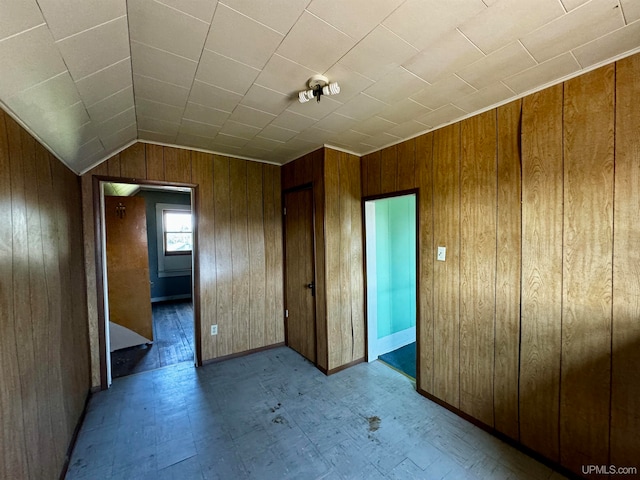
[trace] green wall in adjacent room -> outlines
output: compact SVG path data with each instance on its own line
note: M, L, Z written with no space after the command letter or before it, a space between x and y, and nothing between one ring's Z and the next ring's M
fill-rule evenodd
M415 326L416 312L416 224L415 195L395 197L375 201L375 216L376 254L378 339Z

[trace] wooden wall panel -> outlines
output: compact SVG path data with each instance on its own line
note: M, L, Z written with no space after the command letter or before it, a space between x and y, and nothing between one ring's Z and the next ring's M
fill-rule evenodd
M284 342L284 323L282 315L284 311L283 300L283 284L282 265L283 253L282 249L281 202L281 188L280 167L264 165L263 176L264 207L265 265L266 270L265 303L265 318L279 318L279 322L267 321L265 327L265 341L267 345Z
M362 178L363 188L363 196L367 196L378 195L382 193L382 171L381 150L362 157L362 163L366 165L366 175Z
M215 217L214 188L213 155L199 152L192 152L192 172L191 177L194 183L199 185L196 198L197 226L197 248L199 261L197 263L200 281L197 287L200 297L201 338L211 341L202 341L201 352L203 358L216 358L218 354L218 336L210 336L210 326L216 324L217 306L217 270ZM155 158L161 156L156 154Z
M418 208L419 219L418 242L418 278L420 287L417 298L419 315L417 333L419 345L417 367L417 389L433 392L434 369L434 302L434 218L432 214L434 200L433 189L433 133L418 136L415 140L415 173L416 185L419 189Z
M247 165L245 161L234 159L229 159L229 183L231 234L231 255L233 279L232 284L232 312L233 334L233 353L241 352L250 349L250 285L249 245L247 220L248 216L247 185Z
M497 133L498 137L497 152L497 239L495 353L494 406L495 428L512 438L517 440L519 436L518 419L518 386L520 323L521 235L521 185L520 126L522 102L518 100L497 108Z
M421 214L432 216L433 226L433 241L431 245L423 244L421 249L425 256L435 258L438 246L446 247L446 262L436 261L432 263L433 273L433 343L421 347L433 350L433 388L429 391L439 398L456 407L460 406L460 340L459 336L460 324L460 219L460 124L454 124L433 133L433 210Z
M0 258L2 262L2 286L0 290L0 403L2 433L0 437L0 477L5 478L58 478L62 469L67 448L83 408L90 385L87 340L87 315L83 266L80 188L78 177L53 157L10 117L0 110L0 202L4 207L0 213Z
M562 310L562 243L563 187L562 116L563 86L558 85L526 97L523 101L522 136L522 270L520 377L519 399L520 411L520 442L555 461L559 460L559 402Z
M232 263L231 214L229 158L215 155L214 160L214 205L215 213L214 228L216 232L216 269L217 273L216 296L216 306L217 310L216 319L218 327L218 355L222 356L232 354L235 350L233 343L233 319L232 300L233 286Z
M637 405L640 398L640 379L636 371L640 363L640 269L640 231L637 226L640 207L640 113L640 104L637 99L640 91L640 56L636 55L617 62L616 75L616 143L614 232L613 283L615 289L613 297L611 411L611 425L610 464L632 466L640 457L640 410Z
M191 151L183 149L168 147L164 147L164 158L165 178L171 178L173 182L191 183Z
M144 179L146 178L146 173L145 144L137 143L132 145L120 153L120 176L125 178Z
M120 177L121 175L121 167L120 154L116 154L105 162L107 164L108 174L109 176Z
M329 363L328 356L327 301L327 283L325 257L325 199L324 176L324 149L313 152L314 158L312 177L314 193L315 264L316 300L316 357L318 366L326 371Z
M364 288L362 275L363 269L361 219L360 162L357 157L326 148L324 166L325 190L325 249L327 288L328 369L331 370L364 358Z
M495 316L496 234L496 181L496 123L495 110L461 121L460 201L460 409L490 426L494 426L493 407L494 345Z
M610 392L613 227L614 65L609 65L566 82L564 101L564 196L565 200L563 256L563 304L560 433L561 463L578 472L582 464L608 464Z
M411 139L397 145L397 189L400 191L416 188L419 180L416 175L417 168L415 162L415 157L416 139Z
M154 180L161 181L165 180L164 146L151 144L145 144L146 170L146 178L149 180Z
M398 190L398 157L397 148L395 145L381 150L381 180L380 193L390 193Z
M249 265L249 287L250 309L249 321L250 325L249 332L249 340L250 348L258 348L265 345L265 293L266 285L264 212L263 200L264 196L263 187L263 165L255 162L248 162L247 167L247 202L248 206L247 219L249 253L248 257Z

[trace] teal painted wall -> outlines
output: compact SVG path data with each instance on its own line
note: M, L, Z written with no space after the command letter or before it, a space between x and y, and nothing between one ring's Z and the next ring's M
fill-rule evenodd
M142 190L135 195L145 198L146 207L148 250L151 287L151 297L155 298L178 295L186 295L191 293L191 276L158 277L158 252L157 247L158 241L163 241L157 238L156 204L161 203L188 205L192 202L189 194L170 192Z
M416 226L415 195L376 200L375 203L376 265L377 287L377 317L378 339L415 326L416 314Z

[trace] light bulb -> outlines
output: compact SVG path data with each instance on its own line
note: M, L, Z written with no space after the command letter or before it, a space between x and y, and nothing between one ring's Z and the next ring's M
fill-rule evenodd
M323 87L323 94L326 95L334 95L340 93L340 88L337 82L333 82Z
M299 93L299 102L301 103L305 103L309 101L309 99L306 94L308 93L306 91L302 91L300 92Z

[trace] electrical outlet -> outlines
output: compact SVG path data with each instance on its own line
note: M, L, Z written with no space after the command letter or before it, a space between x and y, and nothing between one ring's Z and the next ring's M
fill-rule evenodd
M218 333L218 326L216 325L211 325L211 335L217 335Z

